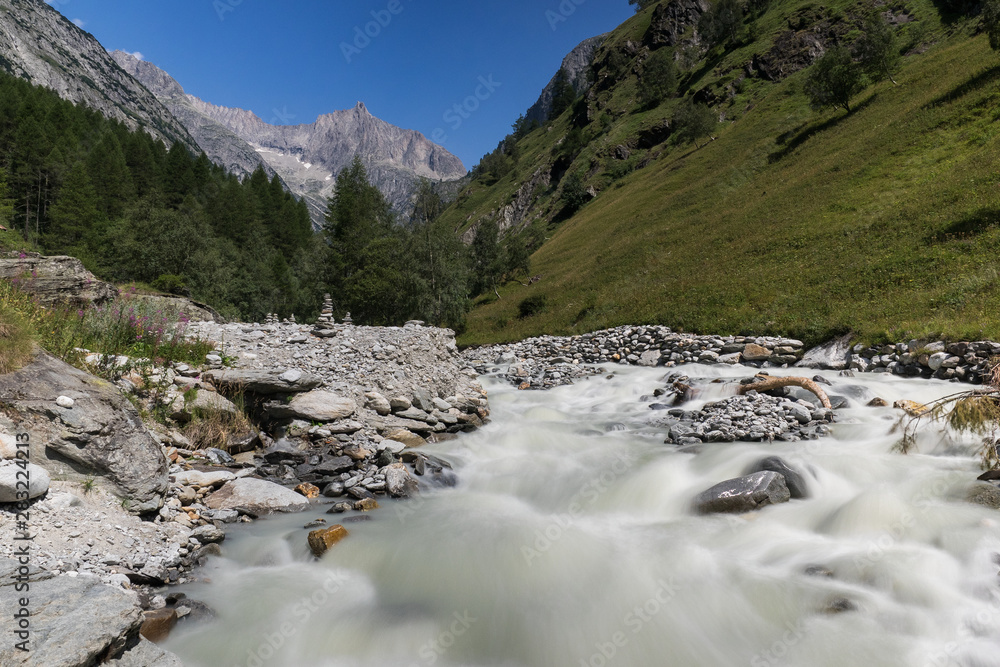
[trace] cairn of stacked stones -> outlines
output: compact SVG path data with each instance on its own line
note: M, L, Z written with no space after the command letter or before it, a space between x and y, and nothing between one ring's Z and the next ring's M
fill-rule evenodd
M330 294L324 294L324 301L321 313L314 326L312 331L313 335L322 338L330 338L336 336L338 332L333 314L333 304Z
M353 321L349 312L344 316L343 320L343 324L348 325L354 324L353 323Z

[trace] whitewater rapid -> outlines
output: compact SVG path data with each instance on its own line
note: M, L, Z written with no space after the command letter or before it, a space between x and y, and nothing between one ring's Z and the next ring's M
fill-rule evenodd
M953 384L869 374L847 379L828 371L829 392L852 400L838 412L831 437L799 442L721 443L681 449L663 443L663 430L650 426L649 396L663 384L664 369L607 366L607 374L545 392L521 391L487 378L493 421L483 429L426 449L453 462L460 484L407 501L388 501L361 521L316 510L272 518L232 531L219 558L200 573L211 581L183 589L218 612L217 620L181 625L165 645L190 667L308 665L316 667L505 666L845 666L1000 665L1000 522L996 511L963 500L979 471L976 438L933 430L919 438L919 451L904 455L892 452L897 409L864 407L870 397L928 402L963 387ZM690 503L703 489L737 476L765 456L779 456L805 475L810 496L745 515L696 516ZM317 562L309 555L304 524L319 517L344 524L352 534ZM754 373L746 367L685 366L691 377L736 379ZM719 384L708 386L691 409L728 391Z

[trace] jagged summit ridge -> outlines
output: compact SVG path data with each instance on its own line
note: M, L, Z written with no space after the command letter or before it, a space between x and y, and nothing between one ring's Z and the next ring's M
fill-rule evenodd
M418 132L397 127L373 116L361 100L353 108L322 114L311 124L278 125L266 122L251 110L216 105L185 93L179 84L154 65L119 51L113 54L117 62L141 81L182 121L212 160L238 173L249 173L262 162L281 177L293 193L304 198L309 205L315 225L321 225L326 210L327 199L333 192L336 175L351 163L355 155L360 155L372 181L386 195L397 211L407 213L417 180L423 177L435 181L451 181L464 177L467 171L459 159Z

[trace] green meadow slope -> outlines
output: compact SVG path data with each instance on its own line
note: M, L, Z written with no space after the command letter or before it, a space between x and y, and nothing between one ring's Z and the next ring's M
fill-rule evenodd
M631 75L591 96L606 115L585 128L589 142L570 167L600 194L570 218L556 223L560 185L538 186L526 233L544 241L531 256L531 274L542 278L529 286L510 281L495 295L479 298L460 341L467 345L545 334L574 334L627 323L656 323L691 332L781 334L816 342L849 330L870 341L930 336L1000 339L1000 91L1000 57L977 32L978 19L954 18L944 23L934 5L922 2L895 3L915 19L898 32L901 43L913 42L893 83L885 81L869 87L852 101L852 111L812 111L802 90L808 68L776 83L739 76L753 55L765 52L794 16L814 9L807 3L775 3L756 23L757 40L696 67L685 78L681 93L732 91L712 106L727 117L715 130L715 139L699 146L667 143L633 153L630 173L610 157L616 145L671 114L677 99L649 111L635 111L638 79ZM456 227L472 224L512 199L519 186L551 164L553 150L570 129L571 112L520 140L517 168L493 184L476 179L446 213ZM650 8L620 27L603 49L641 37L650 21ZM522 318L518 306L527 296L545 302L541 312ZM831 3L833 14L849 16L854 3Z

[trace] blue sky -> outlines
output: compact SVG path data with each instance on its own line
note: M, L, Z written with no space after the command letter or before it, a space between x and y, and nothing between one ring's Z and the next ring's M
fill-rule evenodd
M172 75L188 92L216 104L250 109L266 121L280 124L313 122L318 115L364 102L371 113L391 123L435 137L470 168L509 132L511 123L533 103L567 52L584 39L611 30L634 13L627 0L487 0L479 2L408 0L178 0L154 2L130 0L49 0L49 4L93 34L106 48L137 52ZM464 118L448 111L479 92L478 108Z

